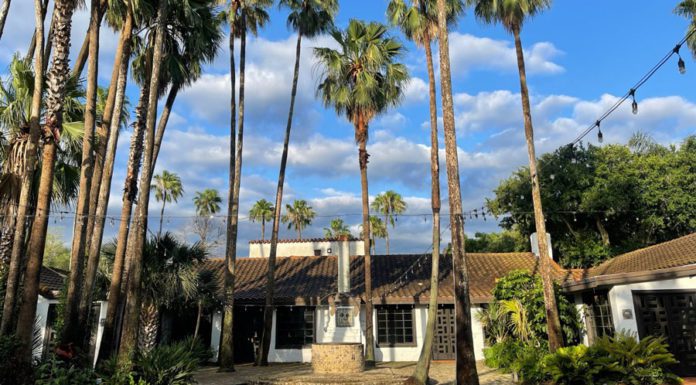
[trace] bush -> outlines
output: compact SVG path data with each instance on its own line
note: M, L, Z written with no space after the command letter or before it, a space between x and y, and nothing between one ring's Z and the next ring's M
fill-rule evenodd
M544 358L548 353L548 346L541 346L527 345L518 351L516 357L511 364L510 368L512 372L517 373L519 382L523 384L539 384L544 382L549 377L543 365Z
M13 335L7 336L0 336L0 374L0 385L21 384L33 384L33 368L31 363L20 358L16 353L22 346L21 342ZM11 373L12 377L5 375Z
M497 368L509 371L513 362L517 357L518 353L523 349L524 345L520 342L513 339L509 338L490 347L484 349L485 364L492 368Z
M589 348L584 345L577 345L568 347L560 348L553 354L547 355L544 360L543 365L551 378L554 384L565 385L588 385L593 384L599 379L604 379L612 376L607 374L616 372L617 368L617 364L606 357L594 356Z
M60 361L52 357L52 358L38 365L36 373L36 385L91 385L95 384L97 378L94 372L90 369L85 369L79 368L71 364Z
M135 377L150 385L185 385L194 384L193 375L199 365L200 356L197 356L191 349L191 342L182 341L169 345L158 346L147 354L137 353L134 358L134 369Z

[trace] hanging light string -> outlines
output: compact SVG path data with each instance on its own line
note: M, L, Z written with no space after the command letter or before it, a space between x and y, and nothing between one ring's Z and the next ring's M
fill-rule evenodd
M582 139L596 128L598 129L598 140L601 144L603 140L603 135L601 131L601 122L607 118L627 100L630 98L632 99L632 114L638 114L638 104L635 98L636 91L641 87L663 66L676 54L678 58L677 66L680 74L686 74L686 68L685 63L680 54L680 49L690 37L696 33L696 29L692 29L684 38L665 54L665 56L661 59L636 83L630 89L596 120L593 124L588 127L569 144L574 145L579 143Z

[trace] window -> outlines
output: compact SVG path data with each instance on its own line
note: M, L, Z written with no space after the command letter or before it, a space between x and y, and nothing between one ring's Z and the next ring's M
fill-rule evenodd
M310 344L314 342L314 307L278 307L276 311L276 349L300 349L305 345Z
M314 256L321 256L322 254L321 249L314 249Z
M413 322L413 306L385 306L377 308L377 317L378 345L387 346L416 346L415 340Z
M583 293L583 301L586 305L587 313L586 317L587 323L588 335L590 342L594 342L595 339L604 336L612 336L614 333L614 327L610 303L608 299L608 294L605 290L600 292Z

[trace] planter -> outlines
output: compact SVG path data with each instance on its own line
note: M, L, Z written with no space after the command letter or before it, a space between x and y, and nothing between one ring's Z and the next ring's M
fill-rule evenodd
M312 345L312 364L313 372L319 374L344 374L359 373L364 371L364 366L363 347L362 343L316 343Z

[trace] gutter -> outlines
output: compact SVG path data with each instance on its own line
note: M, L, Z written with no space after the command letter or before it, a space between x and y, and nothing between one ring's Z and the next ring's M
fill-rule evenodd
M572 282L565 283L562 287L565 291L571 292L576 292L603 287L660 280L696 276L696 264L686 265L656 270L603 275L587 278Z

